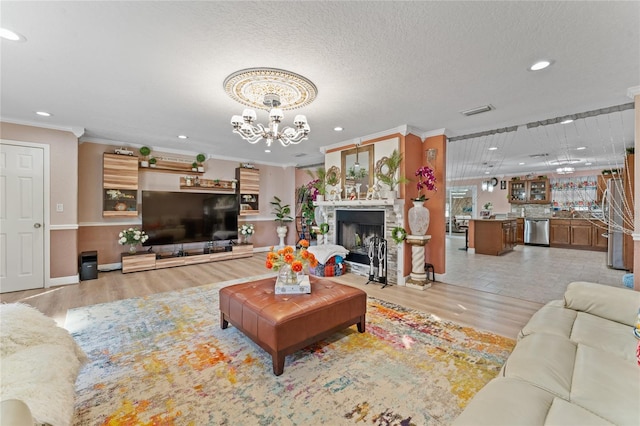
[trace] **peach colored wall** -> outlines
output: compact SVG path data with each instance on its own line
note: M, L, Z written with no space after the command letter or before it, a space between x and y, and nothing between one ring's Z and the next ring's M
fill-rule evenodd
M49 145L50 159L50 213L49 222L51 226L61 225L75 227L78 222L78 144L77 139L73 133L66 131L46 129L38 127L0 122L0 138L7 140L29 142ZM77 230L73 230L50 231L50 278L55 278L77 275ZM56 212L56 204L63 204L63 212Z
M426 262L433 264L435 273L441 274L445 272L445 268L446 220L445 216L446 190L446 138L443 134L438 136L429 137L425 140L422 152L422 164L427 164L426 153L427 149L433 148L437 149L437 158L434 167L437 185L437 191L431 192L427 194L428 201L425 204L431 213L428 233L432 238L425 247Z
M77 256L74 255L79 252L77 248L78 230L53 230L51 233L50 274L52 278L61 277L68 277L75 276L78 272Z
M120 262L120 255L124 248L116 243L118 233L127 226L141 226L141 217L131 218L102 218L102 160L104 152L112 152L117 146L85 142L79 148L80 167L78 173L80 177L79 215L81 228L79 235L79 251L98 250L98 261L101 265ZM255 164L260 171L260 197L259 204L260 214L239 217L239 224L252 222L257 230L251 240L255 247L267 247L280 243L275 231L276 226L270 202L275 194L285 203L295 207L295 197L296 173L295 168ZM139 190L180 191L179 182L180 174L159 172L145 169L139 172ZM202 178L211 179L231 180L235 178L235 169L239 166L239 162L215 159L210 159L205 162L205 172ZM297 241L295 225L291 222L285 244L293 244ZM171 157L190 159L185 155L166 154ZM157 157L164 154L153 152Z

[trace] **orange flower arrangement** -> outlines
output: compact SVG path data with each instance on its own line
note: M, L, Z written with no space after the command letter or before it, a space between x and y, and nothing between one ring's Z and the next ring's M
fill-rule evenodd
M272 269L278 272L285 264L290 267L292 272L297 273L302 272L305 267L311 267L315 268L319 263L313 254L307 250L309 243L306 239L299 240L300 249L296 250L291 245L277 250L272 247L271 248L267 255L265 265L268 269Z

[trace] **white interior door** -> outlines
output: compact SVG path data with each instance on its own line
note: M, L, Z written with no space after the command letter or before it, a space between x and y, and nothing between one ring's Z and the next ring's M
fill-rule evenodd
M44 287L44 153L42 148L14 145L2 143L0 147L0 293Z

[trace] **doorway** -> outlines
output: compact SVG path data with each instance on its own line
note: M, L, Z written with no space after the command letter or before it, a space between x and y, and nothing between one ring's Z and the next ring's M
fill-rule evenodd
M471 186L454 186L447 189L447 201L445 211L448 236L457 235L464 235L468 227L469 220L474 217L474 212L476 211L477 193L477 186L469 185Z
M46 174L45 169L48 158L47 146L9 141L0 141L0 293L45 287L45 255L47 228L45 221Z

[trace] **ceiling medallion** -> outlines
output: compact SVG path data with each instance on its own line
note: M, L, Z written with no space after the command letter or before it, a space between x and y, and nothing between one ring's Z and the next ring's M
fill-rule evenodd
M229 96L242 104L260 109L265 109L269 111L269 123L267 127L259 123L254 123L257 117L256 111L246 108L241 115L235 115L230 119L234 132L250 143L254 144L264 138L269 148L274 141L278 141L285 147L306 140L310 129L305 115L296 115L294 119L294 128L288 127L280 128L280 124L284 116L283 110L299 108L307 105L313 101L317 94L317 89L311 81L297 74L282 70L269 68L253 68L239 71L226 78L224 82L224 88Z
M289 110L303 107L311 103L317 97L317 88L310 80L300 75L284 70L272 68L250 68L235 72L226 78L224 82L224 88L227 94L233 99L244 105L255 108L269 110L270 108L264 104L265 95L274 94L280 96L280 109Z

